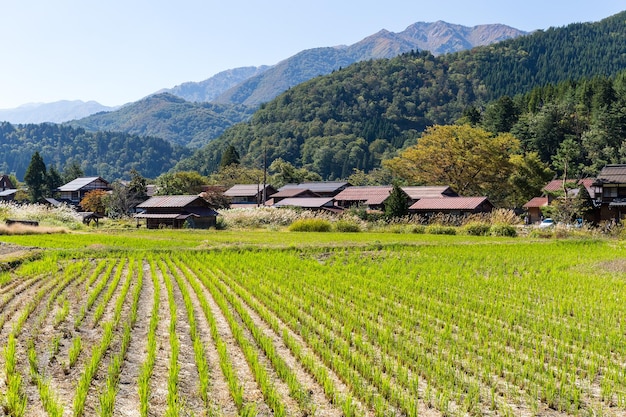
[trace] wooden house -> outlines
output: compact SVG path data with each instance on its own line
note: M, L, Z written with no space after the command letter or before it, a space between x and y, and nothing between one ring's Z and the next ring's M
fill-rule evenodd
M526 211L526 216L525 220L527 224L535 223L540 222L543 217L542 211L542 207L545 207L549 205L549 197L546 196L542 197L535 197L522 206Z
M284 189L279 189L276 193L272 194L270 198L266 201L266 205L272 206L276 204L285 199L312 198L317 198L322 197L308 189L300 188L286 188Z
M242 206L263 205L268 198L278 191L271 185L255 184L238 184L233 186L224 192L224 196L228 197L231 201L231 207Z
M351 184L347 182L335 181L321 181L317 182L307 182L296 184L287 184L277 190L280 192L285 191L289 189L301 189L308 190L314 193L320 197L334 197L341 192L347 188L351 186Z
M203 229L207 229L215 226L218 213L210 207L208 202L199 196L195 195L176 195L174 196L154 196L137 206L142 212L133 216L137 219L145 219L147 228L152 229L167 227L170 228L180 228L185 227Z
M494 208L493 204L489 201L487 197L450 197L448 198L423 198L418 201L409 207L409 212L417 214L431 215L438 214L465 215L477 213L490 213Z
M454 197L458 197L458 194L449 186L405 186L400 188L408 195L410 200L410 204L413 204L419 200L423 198L437 198Z
M8 175L2 175L0 178L0 201L13 201L18 190L14 186Z
M344 209L355 207L363 207L370 210L384 211L386 201L390 196L393 186L353 186L345 189L335 196L336 205ZM407 201L409 200L409 196L405 193Z
M111 191L112 189L107 181L100 177L80 177L58 188L57 190L60 194L60 200L68 203L72 205L78 205L87 193L96 190Z
M283 207L298 208L316 211L329 211L335 213L341 212L343 210L335 206L333 197L294 197L292 198L285 198L274 204L273 207Z
M610 165L606 165L600 172L592 183L590 195L596 209L596 221L619 220L626 218L626 164L614 164Z

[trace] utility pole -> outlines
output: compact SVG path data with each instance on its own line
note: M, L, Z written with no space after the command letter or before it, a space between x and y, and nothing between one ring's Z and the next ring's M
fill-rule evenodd
M267 147L268 146L264 145L263 174L263 196L262 201L264 207L267 198L266 184L267 180Z

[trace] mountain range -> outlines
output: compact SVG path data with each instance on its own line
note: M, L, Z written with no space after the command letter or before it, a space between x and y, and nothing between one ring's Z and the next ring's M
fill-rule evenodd
M51 122L54 123L61 123L70 120L82 118L98 112L106 112L115 110L120 107L108 107L94 101L85 102L80 100L63 100L51 103L31 103L23 105L13 109L0 109L0 121L8 121L16 124L39 123Z
M323 75L356 62L369 59L388 58L416 49L430 51L435 55L458 51L526 34L527 33L501 24L483 25L468 27L439 21L432 23L418 22L398 33L382 30L350 46L325 47L305 50L272 66L242 67L223 71L201 82L187 82L172 88L161 89L153 94L168 93L191 102L213 102L217 104L229 104L255 106L272 99L287 89L319 75ZM79 119L100 112L109 112L118 109L104 106L92 101L60 101L55 103L25 105L15 109L0 110L0 121L19 123L63 122ZM136 125L127 130L122 123L108 123L102 122L100 128L117 129L129 133L159 134L147 126L141 130ZM76 124L89 128L94 122L90 120L84 124L80 122ZM116 117L112 115L102 117L110 121ZM124 119L126 112L122 112L119 117ZM132 106L134 102L125 105Z

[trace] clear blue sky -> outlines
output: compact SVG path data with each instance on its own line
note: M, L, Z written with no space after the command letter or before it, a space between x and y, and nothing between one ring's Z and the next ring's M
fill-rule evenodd
M226 0L219 2L212 0L1 0L0 8L0 109L11 108L30 102L51 102L59 100L94 100L109 106L135 101L162 88L169 88L187 81L202 81L223 70L252 65L274 64L304 49L354 43L382 29L397 32L418 21L432 22L439 20L469 26L492 23L501 23L527 31L557 27L576 22L597 21L626 9L620 0L531 0L511 2L499 0L443 0L427 1L405 0L321 0L301 2L292 0Z

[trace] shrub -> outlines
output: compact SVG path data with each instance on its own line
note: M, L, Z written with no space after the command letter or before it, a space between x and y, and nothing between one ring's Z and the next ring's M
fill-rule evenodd
M541 238L548 239L554 237L554 234L552 230L546 229L534 229L529 233L529 237L534 238Z
M321 219L300 219L292 223L289 227L289 231L302 232L327 232L331 231L331 224L329 221Z
M426 228L426 233L430 234L447 235L455 235L457 234L457 230L455 227L449 226L435 225L431 225Z
M418 234L424 234L426 230L426 226L422 225L415 225L410 229L411 233Z
M352 233L361 231L361 228L359 224L346 220L339 220L334 224L336 232L348 232Z
M466 224L462 229L465 234L473 236L487 236L490 232L490 225L485 223L481 222L474 221Z
M517 231L515 227L509 224L495 224L490 227L489 232L490 235L494 236L517 237Z

